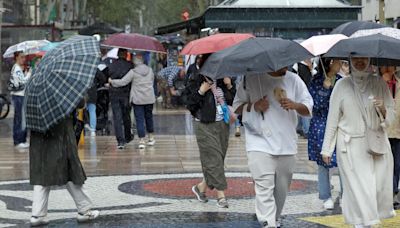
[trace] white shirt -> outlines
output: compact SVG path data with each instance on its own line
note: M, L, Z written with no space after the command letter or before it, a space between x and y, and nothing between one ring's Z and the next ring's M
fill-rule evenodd
M246 143L246 148L247 152L253 151L264 152L273 155L292 155L297 153L297 135L296 130L298 113L293 110L288 111L282 108L280 104L274 96L274 89L280 88L286 91L287 97L295 102L303 104L307 107L310 113L312 112L313 102L311 95L309 93L305 84L298 75L288 71L283 77L273 77L268 74L247 75L245 80L242 80L237 92L233 105L234 110L244 103L250 102L253 104L264 96L268 98L270 105L269 109L264 114L264 120L261 114L255 111L253 106L250 112L247 112L247 104L243 110L243 124L245 125ZM242 86L246 83L246 89Z
M30 75L31 74L25 75L20 65L16 64L14 64L14 65L11 72L11 80L13 84L17 86L26 84L28 82ZM12 90L11 95L20 96L24 96L25 92L25 90L21 90L23 91L13 91Z

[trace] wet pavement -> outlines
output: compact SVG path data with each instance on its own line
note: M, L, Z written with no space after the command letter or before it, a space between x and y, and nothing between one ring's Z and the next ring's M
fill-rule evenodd
M254 215L254 187L248 171L246 154L244 148L244 137L231 137L226 162L226 166L229 188L226 193L230 205L229 209L221 209L216 206L216 192L206 192L211 200L206 204L198 202L191 193L191 186L201 180L201 168L198 150L189 113L183 110L172 111L158 110L155 117L156 138L157 142L154 147L148 147L144 150L137 149L137 139L124 150L118 152L114 136L98 136L94 138L86 137L84 145L79 148L79 155L89 177L85 187L92 198L95 208L101 210L101 219L91 223L78 225L75 218L76 210L74 203L63 187L54 187L50 195L48 216L51 221L49 227L250 227L260 227ZM339 181L337 176L332 177L333 195L336 202L334 211L324 211L321 202L318 198L316 168L315 163L309 162L306 151L307 141L300 138L295 175L283 214L281 227L345 227L338 200ZM12 118L0 121L0 227L27 227L31 208L32 188L29 184L29 159L27 150L16 151L12 144L11 134ZM400 227L400 220L397 218L385 221L384 227Z

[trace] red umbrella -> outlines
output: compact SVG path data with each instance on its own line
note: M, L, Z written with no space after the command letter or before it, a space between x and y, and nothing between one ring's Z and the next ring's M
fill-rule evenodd
M206 37L189 42L183 49L180 54L183 55L196 55L216 52L232 46L244 40L254 37L252 34L234 33L220 33Z
M117 34L113 34L102 43L102 46L107 47L117 48L121 48L140 51L162 52L166 52L164 47L163 46L156 38L135 33L119 33Z

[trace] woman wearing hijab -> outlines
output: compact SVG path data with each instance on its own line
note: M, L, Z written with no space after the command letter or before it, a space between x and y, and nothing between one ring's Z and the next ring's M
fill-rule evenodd
M346 223L359 227L370 227L381 222L380 220L396 216L393 207L393 158L385 130L394 119L394 102L384 81L368 72L370 62L369 58L352 57L350 62L351 68L351 77L344 78L339 81L332 92L326 130L321 154L325 163L329 165L336 146L338 164L343 186L342 209ZM369 139L377 132L383 132L380 138L384 138L376 149L378 141Z
M319 199L323 201L323 205L326 210L331 210L334 208L334 204L331 193L330 174L330 168L337 167L336 158L336 154L334 151L330 164L325 164L320 153L322 149L322 145L324 137L326 124L329 108L329 102L332 91L336 83L341 77L338 73L341 67L341 60L321 59L319 66L318 73L312 80L309 87L309 91L314 101L313 112L313 116L310 123L308 142L308 150L309 160L317 162L318 168L318 179Z

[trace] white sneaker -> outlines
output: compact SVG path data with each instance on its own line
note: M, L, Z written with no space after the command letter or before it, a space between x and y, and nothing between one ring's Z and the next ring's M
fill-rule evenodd
M326 211L327 210L333 210L334 208L334 203L332 199L330 198L326 200L323 204L323 205Z
M146 145L144 138L143 138L141 139L140 139L138 147L140 149L145 149Z
M82 214L78 213L77 219L79 223L87 222L93 220L95 220L98 216L99 218L100 212L97 210L90 210L88 211L84 214Z
M45 217L33 217L33 215L30 219L30 223L32 227L39 226L41 226L49 224L49 220Z
M149 139L147 143L147 145L152 146L154 146L156 142L154 137L155 136L151 135L150 134Z
M91 131L90 134L91 137L96 137L96 132L95 131Z
M17 144L15 147L18 149L25 149L29 148L29 143L19 143L21 144Z

